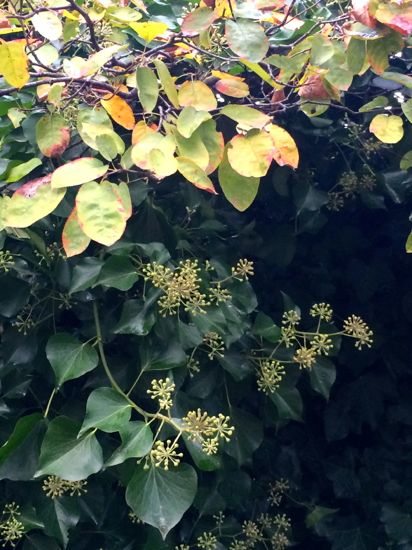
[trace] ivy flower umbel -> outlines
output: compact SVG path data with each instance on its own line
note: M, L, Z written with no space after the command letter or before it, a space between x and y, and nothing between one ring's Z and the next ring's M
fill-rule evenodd
M285 375L285 368L279 361L267 359L260 362L260 367L258 373L257 386L258 384L258 390L268 395L275 392L278 388L282 380Z
M373 331L369 327L360 317L355 315L351 315L344 321L343 326L344 333L356 339L355 347L356 347L360 350L364 345L370 348L373 342Z
M215 356L223 357L224 347L224 342L222 338L218 333L214 332L207 332L203 337L203 342L208 349L209 347L208 353L208 357L211 361Z
M211 533L205 532L197 539L197 547L203 550L215 550L218 543L218 540L216 536Z
M320 302L313 305L310 310L309 314L313 317L318 317L322 320L326 322L330 322L332 320L333 312L332 308L331 308L330 304L324 302Z
M216 416L211 416L205 411L198 409L193 411L189 411L183 419L183 429L187 435L188 439L197 441L201 443L203 451L209 455L217 454L220 438L228 442L234 431L234 427L229 425L230 417L226 416L221 413Z
M304 346L298 349L297 349L293 357L294 362L298 363L300 369L311 369L316 362L316 358L317 354L316 350L313 348L309 348Z
M318 333L313 339L311 343L311 348L319 355L328 355L332 348L333 348L333 344L331 339L328 334Z
M0 516L0 539L2 542L2 546L9 545L13 547L19 542L25 533L25 529L23 523L19 520L20 512L20 508L14 501L5 505Z
M175 389L175 384L168 378L164 379L154 380L151 381L151 389L148 389L147 392L151 397L151 399L158 401L160 409L168 410L172 407L173 403L171 396Z
M254 266L253 262L246 259L241 259L237 262L236 266L232 267L232 277L233 277L239 280L248 280L250 276L254 276Z
M156 441L152 449L150 454L153 463L155 467L161 467L165 470L169 470L169 464L174 466L178 466L182 457L184 453L178 452L179 447L176 441L167 440L166 442L162 441Z
M66 493L69 493L70 496L81 496L82 494L87 492L87 480L69 481L61 478L53 475L48 477L43 481L42 488L47 497L54 499L62 496Z

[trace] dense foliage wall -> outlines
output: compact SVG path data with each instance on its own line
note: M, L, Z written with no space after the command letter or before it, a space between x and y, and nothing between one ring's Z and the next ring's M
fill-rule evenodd
M408 549L412 546L410 355L411 304L410 273L411 117L410 2L334 2L204 1L194 5L183 2L49 1L45 3L7 4L0 14L0 174L0 539L4 546L33 550L282 549L286 548L347 550Z

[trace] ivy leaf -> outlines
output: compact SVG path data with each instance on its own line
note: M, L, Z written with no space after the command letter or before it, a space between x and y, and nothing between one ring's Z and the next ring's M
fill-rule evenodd
M385 531L390 538L396 542L406 544L410 542L412 538L412 519L410 507L408 511L389 504L383 505L381 518L385 526Z
M50 158L60 156L62 155L68 146L70 141L70 130L66 122L62 116L55 114L45 115L39 119L36 125L36 140L40 150L45 156Z
M7 203L6 216L6 223L8 227L23 228L28 227L53 212L62 200L66 191L65 189L52 189L51 184L51 174L43 177L31 180L23 185L15 192Z
M122 442L121 446L115 451L105 464L107 466L114 466L122 463L130 458L139 458L147 455L151 450L153 442L153 435L149 425L143 422L138 421L134 422L130 422L119 429Z
M136 515L144 522L158 529L164 539L171 529L179 522L183 515L193 502L197 489L197 476L195 471L190 465L182 464L171 470L165 470L161 468L151 467L147 470L139 468L136 472L127 486L126 495L126 501Z
M125 129L132 130L135 125L135 119L132 108L130 106L126 101L117 95L109 95L109 97L104 98L101 100L101 104L115 122L116 122Z
M94 348L86 343L82 343L75 337L67 333L57 333L49 338L46 347L46 356L54 371L56 379L56 387L58 388L67 381L77 378L94 369L98 363L98 357Z
M80 259L76 266L74 267L71 282L69 289L69 294L82 291L94 285L97 280L103 264L102 261L97 258L91 257L80 258Z
M101 161L92 157L83 157L71 161L61 166L54 171L51 177L51 182L52 188L56 189L79 185L86 183L105 175L108 169L108 166L103 164Z
M253 334L262 338L272 343L277 343L281 337L281 331L279 326L277 326L271 318L265 314L261 312L259 312L256 317L253 327Z
M139 99L145 112L151 113L156 106L159 94L159 87L155 73L149 67L140 67L136 69L136 80Z
M336 368L333 362L323 357L319 357L309 373L310 381L312 388L319 393L326 399L328 400L329 398L331 388L334 383L336 379Z
M112 256L105 262L97 280L94 286L101 285L108 287L116 288L122 291L126 291L130 289L138 279L139 277L134 266L127 257L121 256Z
M263 27L257 23L249 20L238 19L237 21L229 20L226 21L225 32L226 38L230 47L237 55L250 61L256 63L260 62L265 56L269 47L269 41L265 34Z
M276 407L277 409L279 420L291 420L302 421L302 412L303 408L302 399L299 390L294 387L286 387L281 387L273 393L271 393L270 398Z
M253 177L258 178L266 175L272 161L275 151L274 145L271 137L267 132L255 130L248 133L246 136L240 135L235 136L228 144L227 152L228 160L231 166L236 172L245 177Z
M102 450L94 434L88 434L78 439L79 424L64 416L60 416L52 420L49 425L42 444L40 457L39 468L34 477L38 477L46 475L55 475L63 479L70 481L77 481L85 479L89 476L99 471L103 465L103 457Z
M105 432L111 433L118 431L130 420L131 412L131 406L129 402L114 389L107 387L101 387L96 389L90 394L86 404L86 415L79 433L79 437L92 428L97 428Z
M19 88L23 87L30 79L28 68L28 59L25 52L26 42L25 40L18 40L6 42L1 39L0 46L0 74L2 74L9 85Z
M81 254L87 248L90 243L90 239L82 230L79 223L76 206L70 214L65 223L62 234L62 244L67 257L70 257Z
M263 440L263 426L259 419L247 412L237 408L230 407L230 419L235 429L230 441L224 444L224 448L225 452L236 460L239 466L243 464L249 460L254 452L259 448Z
M211 89L204 83L200 81L190 80L184 82L179 89L178 96L179 103L181 107L187 107L191 106L200 111L210 111L217 108L217 101Z
M260 178L254 177L246 177L239 174L232 168L225 153L225 155L222 162L220 163L218 173L219 183L226 198L236 209L242 212L246 210L253 202L256 197L259 188Z
M403 121L401 117L395 115L377 114L372 120L369 127L370 132L374 134L378 139L384 143L398 143L402 138L404 133L403 128Z
M217 193L212 182L200 167L194 162L191 159L183 157L178 157L177 160L178 171L191 183L196 187L200 189L208 192L213 194L217 194Z
M30 415L19 418L11 434L8 439L0 448L0 479L6 479L22 481L31 480L38 467L38 460L40 448L40 442L45 430L44 419L40 413L35 413Z

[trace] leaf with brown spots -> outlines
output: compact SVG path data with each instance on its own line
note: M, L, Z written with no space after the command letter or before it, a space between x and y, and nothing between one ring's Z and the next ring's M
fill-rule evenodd
M49 158L61 156L69 145L70 139L70 131L65 120L62 116L55 114L51 115L45 115L38 120L36 127L36 140L42 154Z

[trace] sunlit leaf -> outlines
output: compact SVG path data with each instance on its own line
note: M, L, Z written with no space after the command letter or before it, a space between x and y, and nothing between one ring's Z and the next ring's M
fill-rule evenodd
M399 3L387 1L385 2L380 2L377 6L377 8L374 14L375 18L380 22L388 26L403 35L408 36L412 34L412 7L411 3L405 2Z
M147 124L144 120L140 120L142 121L137 122L134 128L133 127L132 138L132 144L134 145L136 144L148 134L155 133L156 131L157 130Z
M402 39L400 35L396 33L392 33L376 40L371 40L367 42L367 59L374 71L378 74L382 74L389 65L389 55L397 52L402 49Z
M213 194L217 194L212 182L201 168L194 162L191 159L183 157L178 157L177 160L178 171L190 182L195 186L200 189L206 191Z
M55 209L62 200L65 194L66 189L52 189L51 184L51 175L47 175L30 181L21 186L17 191L15 191L7 205L7 210L6 217L7 225L11 227L22 228L28 227L49 214Z
M125 100L120 97L116 95L111 95L107 98L103 98L101 101L102 105L112 118L116 122L123 127L129 130L133 130L135 123L135 119L132 108L130 106Z
M105 175L108 169L108 166L103 164L101 161L92 157L85 157L73 160L59 167L52 173L51 184L54 189L79 185L88 182Z
M161 35L168 29L168 24L156 21L148 21L146 22L131 22L129 25L143 40L149 43L155 38Z
M271 137L267 132L255 130L250 132L246 136L240 135L236 136L229 142L227 151L229 163L234 170L245 177L254 177L258 178L266 175L273 158L275 152L275 148Z
M370 124L369 129L378 139L384 143L398 143L402 138L404 133L403 128L403 121L401 117L395 115L377 114L372 120Z
M222 162L220 163L218 173L219 183L226 198L236 209L242 212L246 210L253 203L258 191L260 179L255 177L245 177L234 171L227 159L227 155L225 155Z
M58 39L62 36L63 32L63 27L61 22L59 18L54 11L43 11L34 15L31 20L34 27L39 34L50 41L54 41Z
M239 20L226 20L225 32L226 38L231 49L238 55L243 58L256 63L262 60L265 56L269 47L269 41L265 34L263 27L257 23L249 20L237 19Z
M73 209L65 223L62 234L62 244L67 257L71 257L82 253L87 248L90 243L90 239L82 230L79 223L76 208Z
M159 133L148 133L132 148L131 155L134 164L143 169L152 172L159 177L165 177L176 172L177 168L176 160L174 154L176 148L176 144L174 140L171 136L163 136Z
M205 169L206 174L208 175L215 171L219 165L223 157L224 149L224 140L222 132L216 132L216 122L213 120L209 120L201 125L196 131L196 133L208 152L209 157L208 164Z
M266 129L270 132L275 148L273 157L276 162L281 166L287 165L293 168L297 168L299 161L299 152L295 142L291 135L284 129L274 124L269 124Z
M256 109L246 106L232 104L234 105L226 105L221 109L220 113L226 116L239 123L242 127L247 128L262 128L271 121L270 117L261 112Z
M36 140L40 150L46 157L54 157L61 156L69 145L70 139L70 130L65 120L62 116L55 114L50 115L45 115L39 119L36 125Z
M139 99L145 112L152 112L155 107L156 106L159 94L159 85L154 71L147 67L139 67L136 71L136 80Z
M6 183L12 183L18 181L28 174L33 170L38 167L42 164L41 160L37 158L33 158L25 162L12 167L7 173Z
M91 239L103 245L110 246L120 239L126 227L126 218L124 212L124 207L118 195L115 191L115 186L106 180L100 183L92 181L82 185L76 197L76 206L80 225L85 234Z
M29 81L30 77L28 70L28 60L25 51L26 42L23 40L14 40L7 42L0 40L0 74L2 74L9 85L19 88L23 86Z
M200 111L208 111L216 109L217 105L216 99L211 89L204 83L200 81L194 81L190 80L183 83L178 92L178 97L180 106L185 107L191 106Z
M192 107L185 107L181 112L178 117L176 125L177 129L182 136L186 138L190 138L194 131L204 122L211 119L211 115L205 111L199 111Z

